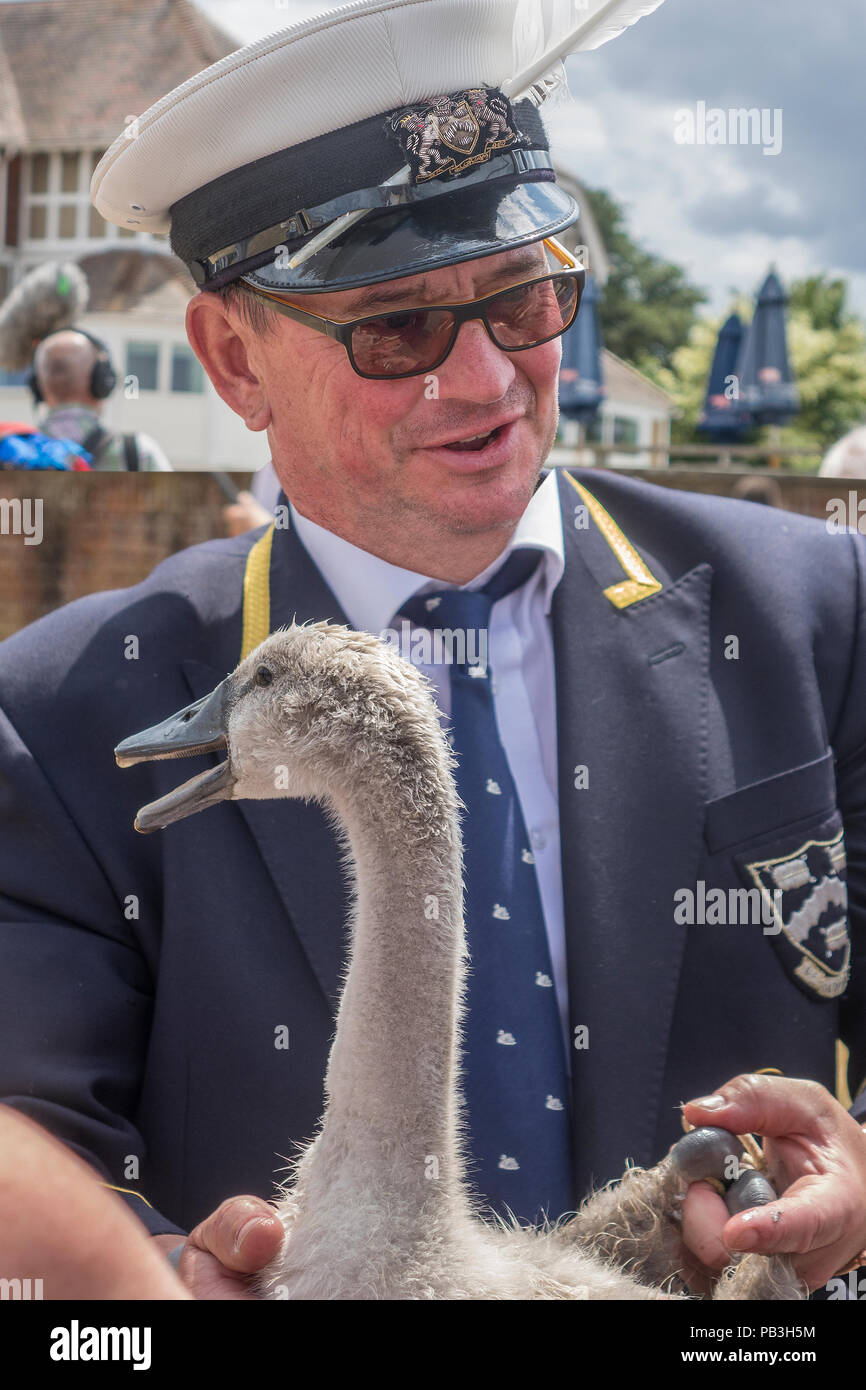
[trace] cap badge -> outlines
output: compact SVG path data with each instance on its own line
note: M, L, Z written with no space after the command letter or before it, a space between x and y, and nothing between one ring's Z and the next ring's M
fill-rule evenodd
M391 116L389 123L400 143L411 172L411 182L416 185L439 177L455 177L471 167L487 161L495 154L515 146L527 146L530 142L516 129L511 104L498 89L478 88L442 96L431 104L401 108Z

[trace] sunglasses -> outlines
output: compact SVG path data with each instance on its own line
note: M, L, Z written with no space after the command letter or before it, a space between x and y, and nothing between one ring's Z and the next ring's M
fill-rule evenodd
M462 323L480 318L496 347L512 353L537 347L565 333L577 315L587 273L558 241L549 237L543 244L556 261L568 268L516 284L470 302L403 309L395 312L374 314L348 321L335 321L299 308L280 295L244 281L245 288L280 313L342 343L355 372L364 379L395 380L429 373L446 361Z

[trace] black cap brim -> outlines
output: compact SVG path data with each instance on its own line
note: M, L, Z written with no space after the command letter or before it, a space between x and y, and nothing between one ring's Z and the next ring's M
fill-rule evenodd
M403 277L499 253L557 234L578 220L579 208L570 195L551 180L487 185L459 191L397 210L371 213L294 269L288 267L290 256L270 257L266 263L242 275L251 285L272 291L325 292L354 288Z

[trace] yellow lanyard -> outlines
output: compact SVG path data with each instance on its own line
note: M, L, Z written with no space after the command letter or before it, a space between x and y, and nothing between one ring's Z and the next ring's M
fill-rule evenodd
M250 654L270 633L270 567L273 537L275 527L273 523L253 546L249 553L245 569L243 588L243 618L241 660Z

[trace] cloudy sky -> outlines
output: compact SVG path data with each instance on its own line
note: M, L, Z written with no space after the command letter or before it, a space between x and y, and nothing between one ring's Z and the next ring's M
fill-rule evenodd
M863 147L864 110L863 55L866 50L866 6L862 0L832 0L823 6L804 0L667 0L659 10L603 49L570 59L568 69L573 101L550 118L555 152L583 181L606 189L627 207L630 231L649 249L682 265L691 279L711 295L711 309L725 309L731 288L753 290L772 261L786 279L824 270L850 279L854 306L866 317L866 239L862 233L866 196ZM330 7L325 0L197 0L203 9L243 43ZM765 111L764 143L781 151L764 155L762 143L736 144L727 112L738 107ZM684 111L698 124L702 102L713 134L728 136L728 143L679 143L676 137L688 132Z

